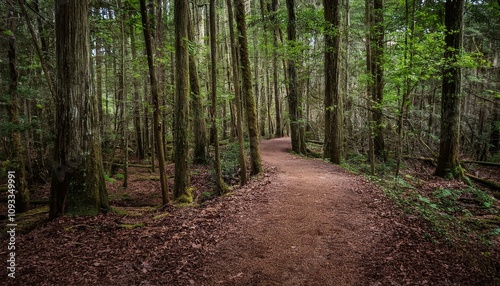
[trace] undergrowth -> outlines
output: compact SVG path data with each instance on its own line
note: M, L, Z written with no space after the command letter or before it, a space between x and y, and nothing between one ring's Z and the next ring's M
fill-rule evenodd
M355 155L346 160L343 167L355 173L363 174L373 182L380 186L386 196L404 210L408 214L417 216L424 220L429 227L429 231L426 238L432 240L439 239L454 244L473 239L487 245L492 245L492 240L500 234L500 222L499 209L496 203L496 199L483 190L475 186L458 186L459 184L426 185L426 181L405 173L406 166L402 164L401 176L394 177L395 162L389 161L384 164L377 164L375 175L370 174L370 166L366 157L361 155Z

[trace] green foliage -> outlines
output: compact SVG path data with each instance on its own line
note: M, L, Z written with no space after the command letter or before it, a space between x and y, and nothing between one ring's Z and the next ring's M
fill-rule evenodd
M222 146L220 154L221 166L221 170L223 178L227 181L227 178L232 178L236 176L238 172L239 168L239 147L237 141L224 146ZM247 141L245 145L248 146ZM230 181L226 183L231 183Z
M111 175L108 174L104 174L104 177L105 181L111 183L115 183L116 181L117 180L109 176Z

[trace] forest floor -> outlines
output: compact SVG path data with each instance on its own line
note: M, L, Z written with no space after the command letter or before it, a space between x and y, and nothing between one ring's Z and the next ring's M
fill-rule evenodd
M304 158L291 154L289 137L261 142L261 153L266 171L244 186L223 197L207 200L192 206L172 206L156 207L160 198L157 183L151 175L137 174L131 176L129 188L125 191L117 187L118 183L108 184L114 212L93 217L63 217L51 222L43 222L34 230L16 236L16 279L6 279L9 285L305 285L495 285L500 275L500 243L498 236L487 244L469 240L454 241L438 239L421 216L403 211L401 207L388 198L381 189L365 178L318 159ZM202 169L193 170L193 184L199 196L204 196L209 190L210 175ZM7 241L2 237L0 257L7 258ZM37 213L46 215L47 209L39 209Z

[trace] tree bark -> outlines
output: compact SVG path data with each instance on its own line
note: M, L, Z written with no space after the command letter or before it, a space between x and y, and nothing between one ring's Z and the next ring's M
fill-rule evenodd
M90 45L90 33L88 17L88 0L73 1L55 0L56 35L56 59L57 81L58 85L56 103L56 137L50 201L50 219L63 214L76 215L94 215L109 208L107 193L103 173L102 158L98 116L97 98L92 91Z
M216 13L215 0L210 0L209 7L210 21L209 19L210 41L211 71L211 121L212 119L211 125L214 141L214 163L215 183L216 187L214 192L219 195L227 192L228 188L225 184L222 178L221 164L220 159L219 143L219 139L217 127L217 61L216 50L217 52L216 43L216 32L215 15Z
M232 64L233 77L235 97L236 113L236 124L238 143L239 156L238 157L240 168L240 185L246 185L248 180L247 175L247 170L245 158L243 133L242 120L243 115L242 112L242 102L240 90L240 80L238 68L238 60L236 48L234 30L233 25L233 11L232 7L231 0L227 0L228 17L230 37Z
M205 121L205 113L200 92L200 88L197 65L196 63L195 52L189 54L189 74L191 97L191 102L193 121L194 145L194 149L193 160L195 164L199 164L206 163L207 159L207 139ZM195 41L193 21L190 13L188 13L189 21L188 35L189 41L193 43Z
M235 0L235 11L238 34L240 61L241 59L240 70L242 77L242 96L245 101L250 146L251 168L251 174L256 175L262 172L262 166L259 148L259 141L258 124L255 99L252 90L252 85L247 35L247 27L245 17L245 6L243 0Z
M15 13L13 0L8 0L8 11L6 27L10 34L7 38L8 44L8 60L10 75L10 80L8 90L9 101L7 107L10 121L14 126L11 132L12 151L12 165L10 165L12 169L8 170L10 175L12 170L15 183L15 194L8 194L11 201L11 195L15 196L15 207L17 212L21 213L29 210L30 204L30 196L26 180L25 151L25 145L22 141L22 137L19 119L19 109L20 100L18 92L19 74L18 69L16 43L16 20L18 16Z
M366 12L365 17L367 29L367 40L366 47L367 51L368 93L368 97L371 102L369 103L371 127L372 131L373 151L376 157L384 161L387 159L385 148L382 107L383 101L383 55L384 51L383 0L366 0Z
M435 175L442 177L451 177L457 179L463 179L463 171L458 160L459 150L460 122L461 71L461 69L457 64L462 47L463 33L463 28L464 0L447 0L445 4L445 25L446 29L445 42L445 52L444 54L445 62L443 70L442 91L441 116L441 122L440 145L438 160Z
M374 3L373 8L374 26L372 27L373 31L373 39L372 46L373 50L372 55L373 56L372 61L373 66L372 69L372 74L374 82L372 98L374 104L373 109L373 120L375 124L374 129L374 151L376 156L384 161L388 160L385 148L384 129L383 115L382 111L383 97L383 68L384 46L385 46L384 39L384 19L383 15L384 7L384 0L373 0Z
M331 1L323 0L325 11L325 21L330 25L325 33L325 96L324 100L325 104L325 152L324 157L329 159L333 164L340 164L342 160L343 156L343 99L340 93L339 82L340 42L340 0Z
M288 79L287 83L289 88L288 100L290 119L291 138L292 148L293 151L300 154L306 154L307 150L305 140L305 134L301 108L301 97L298 92L297 80L296 63L295 55L289 55L288 64ZM287 34L289 43L292 49L292 54L297 39L296 34L296 27L295 4L295 0L286 0L288 15Z
M162 196L162 202L165 206L169 201L166 171L166 167L163 137L161 132L162 130L162 122L160 112L160 107L158 90L158 86L154 64L154 58L147 14L145 0L140 0L140 5L142 25L145 41L149 72L150 76L151 94L152 94L153 120L152 126L153 130L153 134L155 141L155 148L158 160L158 164L160 175L160 180ZM152 156L152 166L154 161L154 156Z
M280 98L279 94L278 75L278 44L279 24L277 21L277 16L279 5L278 0L272 0L271 11L271 16L270 18L273 25L273 43L274 47L273 52L273 87L274 91L275 113L275 118L276 124L275 133L275 137L283 137L283 131L281 119Z
M174 154L175 172L174 197L176 202L183 203L188 203L192 202L192 197L189 187L189 175L188 154L189 148L188 143L189 107L188 103L189 93L189 57L187 41L188 37L188 11L189 13L188 1L182 0L174 0L175 48L175 105L174 128Z
M141 98L139 92L139 78L135 75L137 71L137 51L135 37L135 32L134 25L130 23L131 52L132 54L133 77L132 81L133 85L133 94L134 98L133 109L133 121L135 132L136 141L137 147L137 154L140 160L145 158L144 144L142 137L141 112Z

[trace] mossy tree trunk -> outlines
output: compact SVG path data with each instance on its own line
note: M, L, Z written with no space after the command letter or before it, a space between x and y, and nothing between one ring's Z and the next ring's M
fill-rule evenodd
M368 93L368 99L371 101L369 105L371 126L370 126L373 143L373 152L378 159L385 161L387 158L385 147L383 115L382 111L383 97L383 72L384 40L384 35L383 0L365 0L366 10L365 14L367 29L367 36L368 40L366 44L367 51Z
M235 97L236 113L236 124L239 152L239 156L238 156L240 168L240 185L245 185L248 180L247 175L247 171L244 148L243 128L242 123L243 118L241 93L240 92L240 80L238 68L238 58L236 48L234 31L233 24L234 24L232 6L231 0L227 0L228 17L230 37L232 64L233 77Z
M247 27L245 17L245 5L243 0L235 0L235 11L238 34L240 62L240 70L242 78L242 96L245 101L250 146L251 168L251 174L256 175L262 172L262 166L259 148L259 141L258 124L256 106L255 100L252 89L252 85L247 35Z
M195 52L193 51L189 56L189 74L191 97L191 105L193 121L194 147L193 162L196 164L206 163L207 159L207 138L205 120L205 111L203 105L203 101L200 92L200 88L197 65L196 62ZM189 41L193 43L195 41L194 34L194 27L191 15L188 13L189 20L188 37Z
M283 131L281 119L280 99L279 92L278 64L278 43L279 25L277 16L279 5L278 0L272 0L271 9L271 14L270 19L273 26L273 64L273 87L274 91L275 113L275 118L276 124L275 133L275 137L283 137Z
M188 153L189 147L188 142L189 104L189 68L188 37L188 14L189 12L188 1L182 0L174 0L175 47L175 104L174 127L174 156L175 170L174 197L176 202L183 203L188 203L192 201L192 198L189 187L189 174Z
M210 21L209 19L210 41L211 71L211 106L210 110L211 114L211 125L214 141L214 162L215 184L216 186L214 191L218 194L223 194L227 192L228 188L224 182L222 178L222 174L221 167L219 145L219 139L217 127L217 60L216 53L217 49L216 44L216 32L215 15L216 13L215 0L210 0L209 7Z
M448 177L458 179L463 179L463 173L458 159L459 151L460 121L461 72L461 68L458 65L459 56L462 48L463 26L464 0L447 0L445 4L445 24L446 30L445 41L446 45L444 54L445 62L443 70L442 89L441 118L440 149L435 175L443 177Z
M145 40L150 80L153 109L153 120L152 124L154 141L152 142L156 149L152 148L153 153L156 150L160 175L160 180L162 196L162 203L165 204L169 203L166 169L165 154L163 146L162 125L159 97L158 86L156 75L156 70L154 64L154 57L151 39L151 34L149 29L148 16L147 16L145 0L140 0L140 6L143 32ZM153 154L151 160L153 166L154 158Z
M133 86L133 95L134 99L133 108L133 123L134 127L137 146L137 155L141 160L145 158L144 144L142 139L141 108L142 101L139 92L139 88L140 86L139 81L139 77L136 76L138 63L137 62L137 52L135 36L135 29L133 23L130 23L129 26L130 30L130 34L132 61L133 68L132 68L134 76L132 80Z
M325 144L324 157L329 159L333 163L340 164L343 157L343 99L341 94L339 85L340 45L340 1L336 0L332 1L324 0L325 20L329 26L325 33L325 95L324 99L325 105Z
M291 48L287 66L288 70L288 79L287 84L289 88L288 99L290 121L290 125L292 148L293 151L300 154L307 154L307 149L305 141L305 131L301 106L301 97L299 93L297 82L296 57L294 49L297 40L296 33L295 0L287 0L286 2L288 14L287 32L289 44Z
M20 213L28 210L30 206L29 192L26 180L25 157L25 145L22 141L21 130L19 119L19 105L20 103L18 91L19 75L17 64L16 35L16 26L17 16L15 12L13 0L8 0L8 13L6 23L7 30L10 32L7 37L8 47L8 60L10 79L8 90L9 100L7 108L10 122L14 125L11 131L12 153L12 164L7 171L14 171L15 181L15 203L16 211Z
M50 202L50 219L63 214L74 215L94 215L109 208L107 195L103 172L101 146L98 119L98 110L97 99L92 89L91 72L90 41L90 34L88 16L88 0L76 1L55 0L56 33L56 68L57 72L56 123L56 136L54 158L55 159L52 178Z

